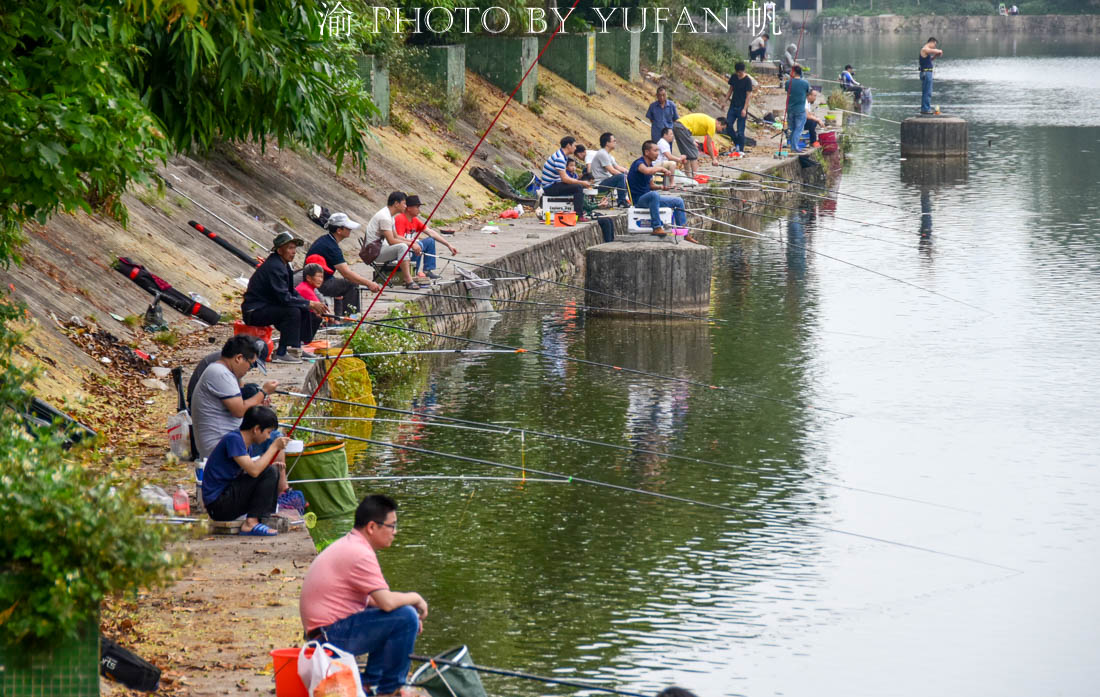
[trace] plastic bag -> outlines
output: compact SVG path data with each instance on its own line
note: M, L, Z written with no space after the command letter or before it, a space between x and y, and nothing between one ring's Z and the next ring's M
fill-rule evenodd
M187 410L182 410L169 417L167 424L167 431L171 453L181 460L190 458L189 427L192 422Z
M303 684L308 688L310 697L365 697L354 656L330 644L312 641L305 644L299 653L298 672ZM312 647L314 650L311 656L307 656L307 649Z

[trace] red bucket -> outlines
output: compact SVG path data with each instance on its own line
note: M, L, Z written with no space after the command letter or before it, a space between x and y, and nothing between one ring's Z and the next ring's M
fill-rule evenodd
M818 134L818 139L822 146L833 145L837 145L837 137L835 131L824 131Z
M273 663L276 697L309 697L308 689L299 677L297 665L300 652L300 648L284 648L270 651ZM315 649L309 646L306 650L306 658L311 658Z

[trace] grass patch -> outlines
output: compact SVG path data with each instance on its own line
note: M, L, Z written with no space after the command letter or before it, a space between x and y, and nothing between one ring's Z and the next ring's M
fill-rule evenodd
M421 156L422 156L429 160L433 158L434 153L426 147L422 147L419 152Z
M533 102L528 105L529 110L536 115L541 116L544 112L543 107L537 102Z
M410 135L413 129L412 123L397 112L391 109L389 121L392 127L397 131L403 135Z
M835 109L854 110L853 106L848 94L838 87L835 87L829 94L826 101L827 105L830 109Z
M732 48L729 43L705 39L702 34L684 34L682 37L678 36L676 42L676 51L691 58L702 65L719 74L727 76L733 72L734 63L746 60L740 53Z
M454 164L456 164L460 158L460 156L458 152L452 148L448 148L445 152L443 156L444 158Z
M122 323L126 326L130 328L136 328L142 324L143 318L137 315L131 314L123 318Z
M153 341L166 346L175 346L179 341L180 337L178 333L175 329L170 329L158 333L153 336Z
M349 348L356 353L370 353L419 350L431 340L427 335L411 333L398 329L375 325L368 330L358 332L352 340ZM418 366L418 357L413 355L367 356L362 358L375 385L391 383L402 379L414 373ZM391 309L385 316L383 320L395 320L421 314L419 306L413 303L405 303L404 307ZM398 326L424 330L429 329L426 320L422 319L394 322Z

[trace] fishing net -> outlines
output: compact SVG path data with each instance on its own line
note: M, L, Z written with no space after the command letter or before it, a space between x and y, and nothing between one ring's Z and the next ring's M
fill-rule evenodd
M287 466L293 480L328 479L342 479L342 481L326 481L294 484L304 495L309 505L309 518L307 525L318 551L347 532L351 524L354 512L358 504L351 482L347 480L348 468L344 441L330 440L311 443L306 446L301 454L287 456Z
M372 389L372 381L364 362L357 358L341 358L332 369L327 384L332 398L372 405L376 404ZM366 420L332 420L319 427L327 430L338 431L350 436L367 439L371 437L373 422ZM370 419L375 417L376 411L367 407L330 403L328 407L329 415L341 417L356 417L360 419ZM363 441L349 440L346 444L348 462L356 462L369 445ZM338 349L329 349L330 356L338 353Z
M478 674L475 670L437 663L434 668L429 662L419 668L410 678L410 684L415 687L423 688L433 697L488 697ZM466 665L474 665L467 646L463 645L437 655L435 659Z

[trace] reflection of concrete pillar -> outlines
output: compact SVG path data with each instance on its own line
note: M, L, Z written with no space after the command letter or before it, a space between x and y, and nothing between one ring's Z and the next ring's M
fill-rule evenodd
M783 5L784 11L789 14L791 10L791 0L784 0Z
M823 0L817 0L816 3L816 13L819 14L823 11Z

